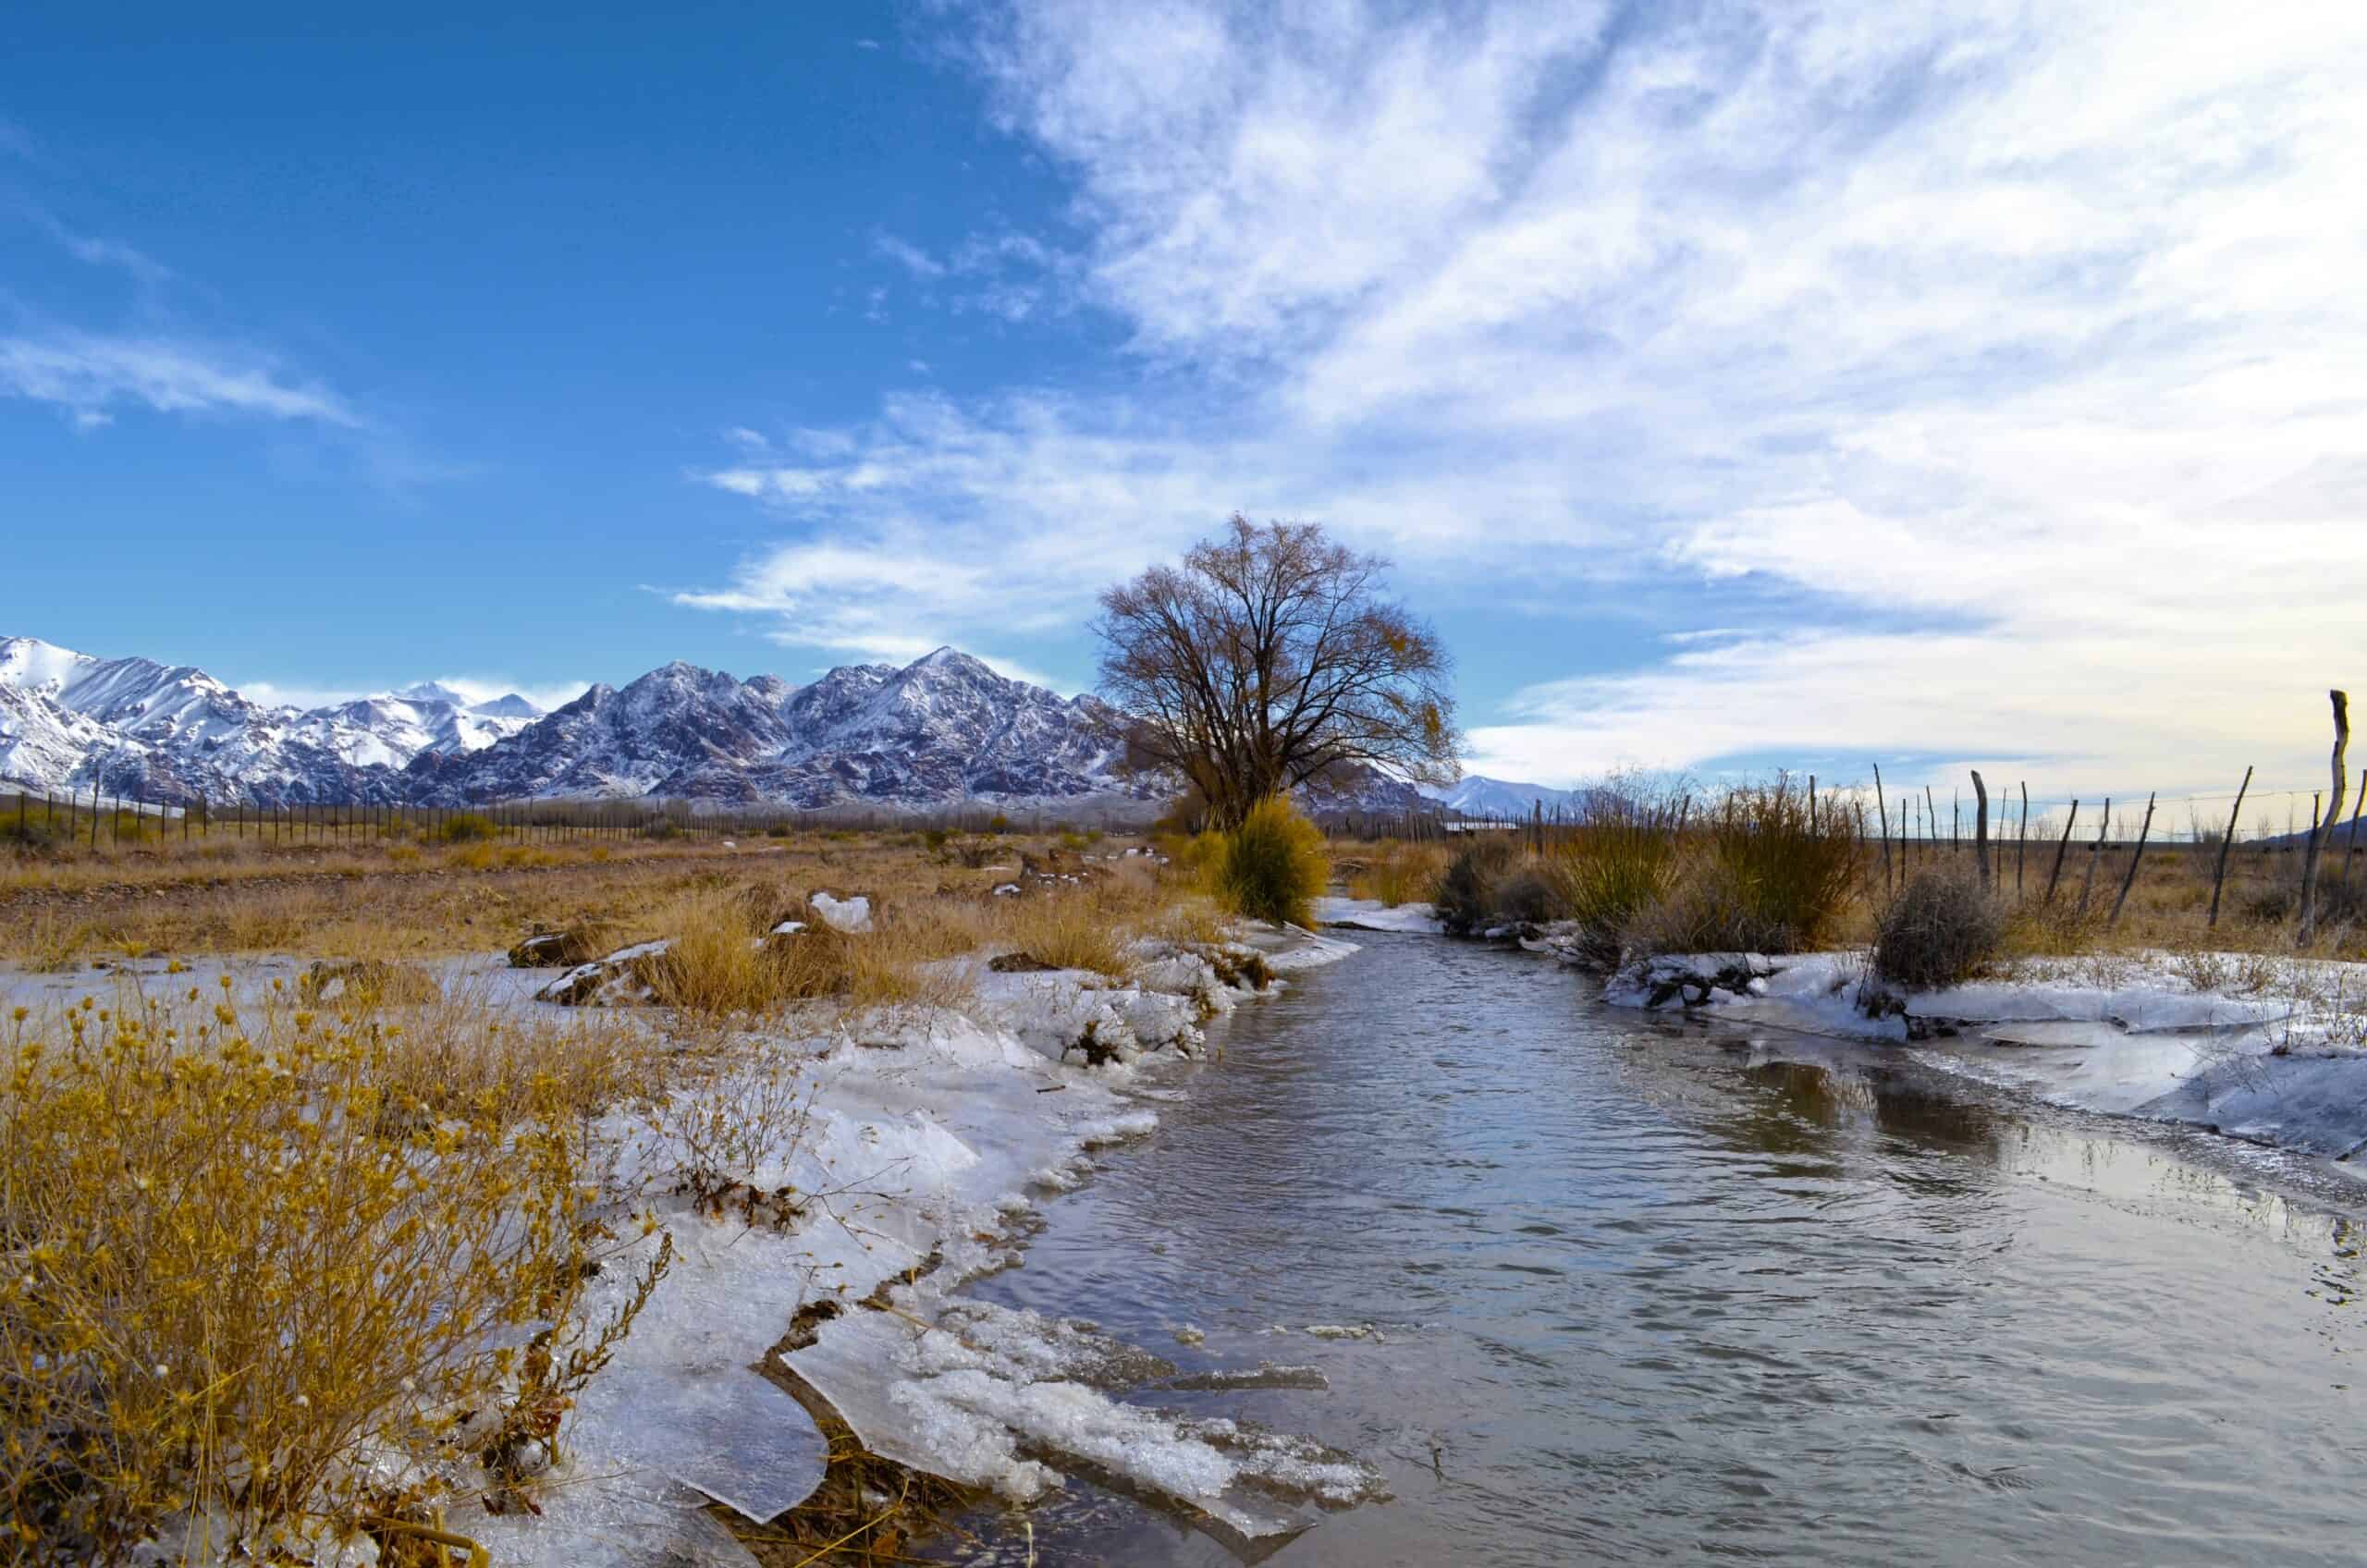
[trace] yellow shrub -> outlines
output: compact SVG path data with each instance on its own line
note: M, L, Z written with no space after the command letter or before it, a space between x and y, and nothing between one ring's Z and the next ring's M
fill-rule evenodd
M1215 891L1230 910L1247 918L1305 925L1312 920L1312 900L1326 892L1331 876L1323 834L1284 798L1277 794L1253 806L1240 826L1223 834L1205 836L1216 840L1207 851Z
M417 1510L427 1502L442 1461L525 1434L550 1442L570 1390L607 1352L574 1317L595 1231L575 1121L520 1096L455 1095L431 1109L408 1092L387 1031L374 1021L334 1025L276 1007L251 1020L190 990L171 1007L131 998L111 1010L87 999L62 1020L15 1023L0 1112L0 1235L11 1256L0 1277L0 1521L61 1560L112 1559L177 1512L218 1508L254 1559L268 1560L277 1533L313 1523L349 1531L365 1515ZM415 1469L358 1464L368 1453L418 1462Z

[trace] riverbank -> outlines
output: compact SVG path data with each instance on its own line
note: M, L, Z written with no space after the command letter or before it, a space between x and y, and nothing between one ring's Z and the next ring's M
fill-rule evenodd
M134 1286L166 1275L270 1279L269 1257L312 1258L288 1284L300 1303L350 1291L347 1308L396 1333L448 1292L434 1273L391 1280L368 1266L384 1231L296 1198L314 1126L359 1106L389 1174L386 1225L430 1194L553 1282L457 1329L435 1367L371 1365L298 1341L271 1420L247 1416L246 1450L306 1421L308 1378L366 1375L403 1390L391 1427L359 1404L365 1447L320 1450L332 1501L296 1510L234 1481L225 1507L166 1513L146 1540L173 1562L229 1562L274 1531L288 1562L369 1564L400 1532L383 1520L435 1518L509 1564L742 1564L772 1559L760 1523L791 1514L838 1461L799 1394L822 1397L869 1454L1018 1503L1057 1485L1072 1464L1122 1476L1175 1509L1253 1537L1288 1526L1306 1509L1358 1496L1368 1475L1352 1460L1287 1437L1152 1421L1098 1394L1092 1369L1147 1354L1048 1317L979 1314L951 1299L963 1281L1012 1264L1043 1195L1076 1186L1104 1147L1146 1136L1221 1037L1225 1018L1355 949L1310 932L1225 928L1155 876L1142 852L1112 849L1058 866L975 867L977 892L865 899L785 890L767 854L746 888L693 888L653 939L590 949L564 932L509 952L323 962L309 953L115 957L102 969L0 969L0 1026L25 1070L0 1111L84 1165L137 1177L194 1115L213 1116L224 1136L181 1152L230 1188L247 1172L255 1254L150 1259ZM76 1302L119 1288L44 1252L1 1307L36 1336ZM166 1213L197 1174L180 1167L174 1183L73 1192L77 1210ZM761 1013L675 1005L755 955ZM886 1500L852 1531L859 1553L910 1525ZM216 1035L243 1096L228 1109L207 1094ZM159 1384L198 1359L175 1349L152 1369ZM481 1200L443 1175L464 1168L485 1181ZM94 1123L73 1108L103 1100L116 1110ZM507 1173L541 1149L532 1182ZM486 1367L452 1385L452 1364Z
M2367 1148L2367 964L2240 952L2135 952L2016 961L1998 977L1930 992L1899 993L1870 978L1863 951L1772 956L1736 953L1667 956L1634 963L1603 980L1602 998L1614 1007L1686 1012L1715 1023L1896 1047L1951 1072L2011 1088L2066 1108L2171 1122L2327 1159L2343 1168ZM1333 899L1318 911L1322 922L1345 928L1439 932L1429 907ZM1530 934L1499 931L1495 937L1580 968L1587 960L1568 935L1549 926Z

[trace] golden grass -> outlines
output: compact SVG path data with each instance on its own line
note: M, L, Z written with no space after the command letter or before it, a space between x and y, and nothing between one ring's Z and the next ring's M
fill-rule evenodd
M410 1035L374 1013L327 1020L273 994L245 1014L232 1007L190 987L165 1000L131 992L9 1025L10 1074L0 1095L0 1230L11 1255L0 1277L0 1527L62 1557L112 1559L173 1513L212 1505L261 1554L292 1528L350 1534L367 1517L416 1513L433 1501L447 1457L554 1439L570 1393L606 1356L601 1329L575 1317L588 1261L599 1247L572 1092L543 1071L555 1055L548 1039L460 1050L448 1020ZM409 1472L356 1463L372 1452L415 1463ZM542 1324L539 1356L522 1361L513 1347ZM476 1062L474 1084L444 1072L462 1057Z
M1451 857L1446 845L1433 841L1391 841L1357 862L1346 879L1349 896L1377 900L1392 909L1408 903L1432 901Z

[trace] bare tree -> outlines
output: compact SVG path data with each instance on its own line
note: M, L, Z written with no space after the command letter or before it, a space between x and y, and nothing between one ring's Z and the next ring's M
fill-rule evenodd
M1430 627L1385 593L1385 560L1348 549L1313 524L1252 523L1237 513L1221 534L1194 545L1179 566L1158 566L1102 594L1100 691L1130 720L1129 752L1137 761L1173 770L1204 798L1218 826L1233 826L1257 800L1322 776L1342 777L1362 766L1413 782L1451 782L1460 772L1449 658Z

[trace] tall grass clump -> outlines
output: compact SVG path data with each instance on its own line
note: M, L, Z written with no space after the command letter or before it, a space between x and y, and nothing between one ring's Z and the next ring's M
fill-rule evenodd
M1883 913L1878 923L1872 967L1878 978L1912 990L1939 989L1976 978L1998 958L2005 945L2005 923L2000 901L1960 871L1918 873Z
M1667 898L1677 877L1682 800L1674 794L1654 794L1615 783L1596 791L1586 818L1564 842L1553 846L1547 869L1555 882L1567 916L1577 925L1576 942L1588 960L1604 968L1616 967L1631 927L1641 914Z
M1854 822L1787 781L1734 787L1713 807L1691 814L1699 829L1690 836L1668 894L1638 914L1630 933L1635 947L1661 952L1741 950L1777 953L1812 950L1836 935L1851 907L1861 869L1863 848L1856 837Z
M1355 898L1374 900L1388 909L1409 903L1433 901L1449 858L1444 846L1427 842L1393 841L1380 849L1349 880L1349 891Z
M711 888L688 894L674 908L667 924L671 943L646 965L653 997L665 1005L716 1017L764 1013L786 999L780 969L758 944L762 922L746 897Z
M1322 832L1279 794L1254 804L1239 827L1216 836L1208 857L1214 890L1230 910L1245 917L1280 924L1309 925L1313 903L1329 887L1330 865Z
M350 1537L380 1517L421 1518L464 1457L483 1464L497 1488L523 1476L504 1465L533 1446L547 1460L568 1403L616 1341L577 1312L601 1237L574 1108L513 1093L455 1094L430 1109L409 1091L390 1025L269 1008L249 1016L192 988L171 1006L131 997L10 1027L0 1131L0 1534L36 1562L125 1562L141 1542L182 1535L194 1561L312 1561L303 1540Z

